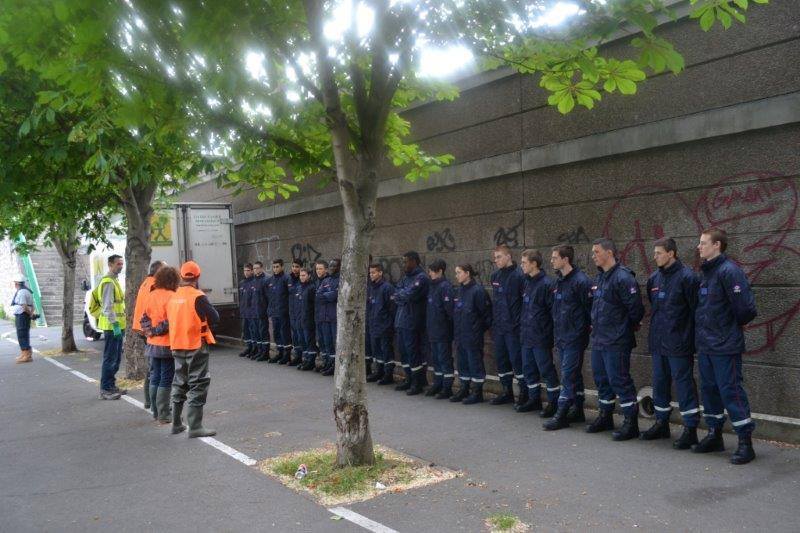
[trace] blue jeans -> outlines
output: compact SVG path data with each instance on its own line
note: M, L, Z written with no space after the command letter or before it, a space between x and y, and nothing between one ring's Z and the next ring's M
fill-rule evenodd
M638 406L635 386L630 373L630 350L616 349L593 349L591 353L591 360L593 375L598 391L599 408L601 412L610 412L614 410L615 396L619 397L620 405L625 416L634 416L638 411Z
M544 378L544 383L546 387L548 400L550 403L557 402L561 388L553 361L552 350L547 348L522 347L523 370L525 374L525 378L530 396L539 398L542 384L540 381Z
M454 377L454 373L452 349L452 342L430 342L431 360L433 367L434 376L433 383L434 386L440 385L448 388L452 385Z
M519 332L518 332L498 333L492 333L493 349L498 374L501 384L505 387L511 387L515 376L518 384L521 388L526 386L522 360Z
M712 356L700 354L698 360L705 420L709 428L720 428L724 425L725 419L724 408L728 411L734 431L741 436L751 435L756 425L750 417L750 409L747 395L742 385L742 361L741 354Z
M424 367L424 360L421 343L421 336L419 330L407 329L397 329L398 346L400 351L402 365L405 372L406 376L410 376L414 373L421 371Z
M19 343L20 350L27 350L31 349L30 340L30 335L31 319L29 313L24 313L14 315L17 338Z
M559 350L561 373L561 390L558 401L559 405L563 405L569 407L574 404L580 408L584 402L584 384L582 370L584 358L584 349L564 348Z
M671 385L674 378L678 395L679 408L685 426L690 428L698 426L700 416L695 382L693 374L694 357L692 355L672 357L652 354L653 376L653 397L656 419L664 421L669 421L671 409Z
M458 344L457 346L458 364L459 377L460 381L466 384L471 381L482 386L485 381L486 375L482 349L480 348Z
M105 342L102 360L100 385L102 390L109 391L113 389L116 383L115 376L119 369L121 360L122 346L124 337L124 333L118 338L114 337L113 331L104 331L104 338Z
M175 368L174 358L170 357L163 358L157 357L151 357L151 367L150 386L155 387L168 388L172 386Z

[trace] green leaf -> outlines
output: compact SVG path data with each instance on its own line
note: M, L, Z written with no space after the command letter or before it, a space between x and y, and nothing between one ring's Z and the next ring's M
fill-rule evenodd
M53 6L56 18L61 22L66 22L69 17L69 11L67 6L65 2L61 1L56 1Z
M628 95L634 94L637 92L637 88L636 83L628 79L623 78L619 78L615 81L617 81L617 85L621 93Z
M707 31L713 26L715 18L713 9L707 9L700 18L700 25L702 30Z
M573 109L575 104L575 100L571 94L568 93L562 97L558 102L558 106L557 107L560 113L565 114L569 113Z
M50 124L54 123L55 119L55 113L54 109L50 108L47 108L46 113L46 118L47 122L52 123Z
M747 10L748 6L748 0L733 0L735 4L739 7L744 10Z
M604 90L608 92L612 93L616 90L617 86L617 85L616 81L612 78L608 78L604 83Z
M31 125L30 118L28 118L24 120L19 129L18 134L21 137L26 135L30 132L31 128Z
M716 14L717 12L717 17L720 21L724 29L729 29L732 23L732 19L731 15L727 12L721 9L717 9Z

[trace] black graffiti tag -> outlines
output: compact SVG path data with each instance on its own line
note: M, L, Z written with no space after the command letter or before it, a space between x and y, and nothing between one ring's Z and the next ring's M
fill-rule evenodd
M435 231L427 237L426 242L427 250L430 251L442 252L447 251L454 251L456 248L455 240L451 232L450 228L446 228L441 232Z
M517 224L509 228L501 227L498 229L494 235L495 244L498 246L503 245L509 246L511 248L515 248L520 246L518 232L519 234L519 228L522 226L524 219L521 218Z

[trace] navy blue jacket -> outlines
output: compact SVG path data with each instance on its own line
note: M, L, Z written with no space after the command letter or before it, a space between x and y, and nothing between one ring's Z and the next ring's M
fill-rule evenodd
M741 268L723 254L710 261L705 261L701 266L701 279L699 289L698 303L695 314L695 341L698 355L735 355L745 352L745 342L743 327L754 319L757 314L754 298L749 282Z
M310 280L303 284L299 280L295 283L296 289L291 297L295 302L295 307L297 314L297 323L299 327L306 331L314 331L315 327L315 305L316 283Z
M494 271L491 276L491 281L493 301L493 333L505 334L518 332L522 304L522 298L525 275L514 262L511 266Z
M249 287L252 282L252 277L250 278L245 278L240 281L238 287L238 296L239 300L238 304L240 317L244 319L251 319L256 317L255 312L251 307L251 296Z
M629 350L636 346L635 333L644 315L644 308L640 290L634 274L631 270L617 262L609 271L600 271L595 279L592 287L593 297L591 316L592 329L591 334L592 349L610 349Z
M553 300L552 311L554 327L554 336L555 346L562 350L585 350L588 345L590 332L592 300L591 281L587 275L579 268L575 267L565 277L558 273L553 290Z
M431 280L427 299L426 318L426 328L429 342L453 342L453 290L449 281L443 276L435 280Z
M394 298L397 308L395 320L395 329L417 330L421 332L425 326L425 313L430 280L421 268L417 267L414 271L405 274L398 283L395 289Z
M492 303L488 294L481 285L472 280L466 285L461 285L455 290L453 315L454 321L454 337L460 347L475 350L482 350L484 343L484 332L492 326Z
M390 336L395 314L395 304L392 298L394 291L392 284L383 278L375 282L369 282L367 293L367 330L370 337L378 338L379 337Z
M649 331L649 349L652 355L671 356L691 356L694 352L694 315L697 302L699 279L697 275L680 261L676 261L672 266L656 270L647 281L646 291L651 307L651 315Z
M329 275L319 281L316 292L316 299L315 306L317 307L316 316L318 322L325 322L336 323L337 319L336 313L337 311L338 291L340 278L338 273L334 275Z
M554 280L546 275L542 270L535 276L526 276L523 288L523 302L520 323L520 341L522 346L528 348L551 349L554 343L553 336L553 318L552 313Z
M299 323L300 317L300 310L296 296L298 290L300 285L299 276L296 276L290 273L287 280L288 302L288 312L291 324L294 326Z
M268 279L266 275L262 273L261 275L254 275L251 279L250 291L251 297L251 305L255 314L255 318L264 319L267 317L267 313L269 300L267 283Z
M268 278L267 284L268 298L268 313L269 317L287 318L289 313L288 309L289 293L288 287L289 275L285 272L278 275L274 275Z

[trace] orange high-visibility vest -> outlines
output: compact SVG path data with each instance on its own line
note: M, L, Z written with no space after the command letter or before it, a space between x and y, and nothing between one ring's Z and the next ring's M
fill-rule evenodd
M134 309L133 320L131 327L134 331L141 332L140 321L147 303L148 297L152 289L154 282L154 276L147 276L140 286L137 295Z
M167 320L167 304L175 292L165 289L158 288L153 290L149 293L146 306L143 313L147 315L151 320L152 327L156 327L162 322ZM147 343L152 345L163 346L170 346L169 332L162 335L147 337Z
M169 323L169 334L170 346L172 350L195 350L201 347L203 339L208 344L214 344L215 340L205 320L201 320L195 309L195 303L198 297L203 296L203 292L191 286L180 286L167 303L167 316Z

